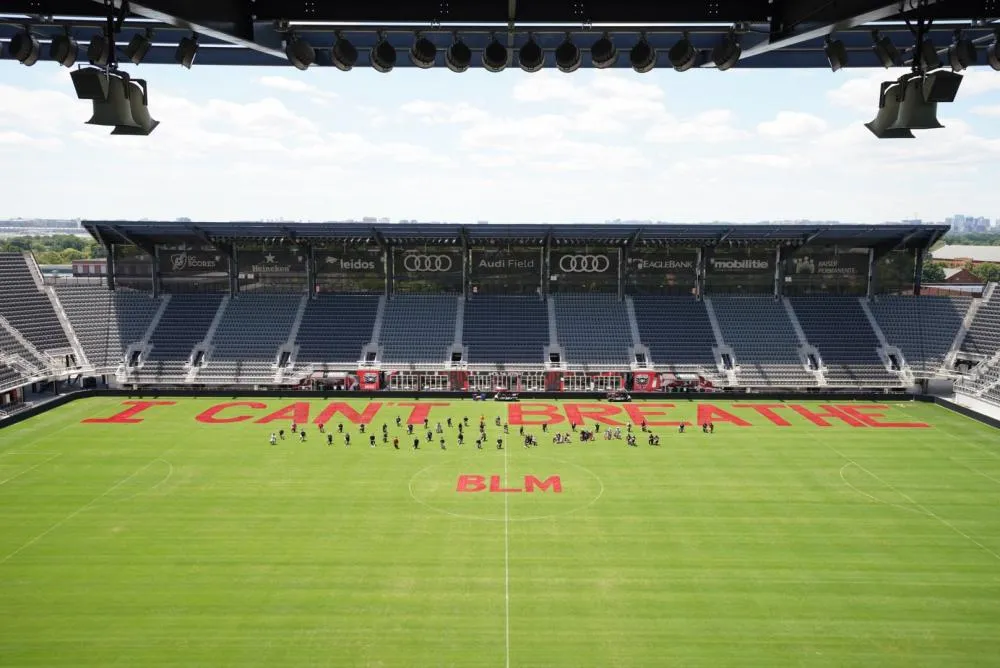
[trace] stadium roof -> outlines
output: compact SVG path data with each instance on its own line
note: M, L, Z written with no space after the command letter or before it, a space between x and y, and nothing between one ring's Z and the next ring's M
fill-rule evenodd
M917 21L929 21L927 35L942 55L953 40L955 28L964 28L966 36L982 47L992 41L1000 4L992 0L663 0L488 0L469 2L430 0L310 0L296 3L288 0L140 0L5 0L0 11L0 41L7 42L28 25L43 45L67 28L83 47L107 26L106 6L111 5L120 32L116 35L117 51L122 53L134 37L151 31L151 45L143 63L174 63L179 40L197 33L200 46L196 65L290 66L284 44L291 34L314 46L316 66L333 66L331 47L339 34L357 47L356 67L370 66L372 49L382 36L401 53L394 66L413 67L406 55L418 32L437 46L435 65L445 66L445 51L458 36L471 48L473 66L479 66L483 49L496 37L512 52L510 67L519 66L517 50L532 36L543 49L545 67L555 67L555 48L569 36L581 51L581 67L593 67L590 46L607 31L624 57L643 34L656 52L656 66L671 67L669 52L686 33L699 54L699 66L714 67L710 54L734 28L743 50L737 67L784 68L829 68L824 48L828 34L842 41L851 67L882 66L872 49L874 28L890 39L900 51L902 64L911 63L914 47L913 29ZM630 67L629 58L621 57L614 66Z
M83 221L83 227L97 239L106 243L131 244L146 247L156 244L183 243L229 243L235 241L273 242L324 241L377 244L429 243L450 244L540 244L547 241L553 244L635 244L646 245L793 244L851 245L856 247L925 248L939 240L950 228L946 225L882 224L867 225L691 224L652 223L648 224L510 224L482 223L470 225L439 223L379 223L339 222L305 223L275 222Z

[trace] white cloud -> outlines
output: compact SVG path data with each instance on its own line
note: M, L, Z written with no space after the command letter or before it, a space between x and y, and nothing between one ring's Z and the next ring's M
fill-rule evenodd
M975 106L970 109L971 114L988 117L1000 117L1000 105L982 105L978 106Z
M815 137L826 131L828 125L826 121L814 115L800 112L780 111L774 120L760 123L757 127L757 132L762 136L774 139L784 139L807 138Z
M262 86L280 91L307 96L311 100L318 103L327 102L337 98L337 94L301 80L284 76L267 75L260 77L258 81Z
M717 144L742 140L748 137L748 133L736 126L736 117L734 111L723 109L716 109L703 112L688 120L679 120L672 117L666 117L650 128L644 136L647 141L658 143L700 143Z

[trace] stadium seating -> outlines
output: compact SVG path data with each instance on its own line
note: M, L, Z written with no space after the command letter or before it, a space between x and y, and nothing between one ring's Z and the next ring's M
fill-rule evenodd
M549 342L548 315L545 303L537 296L503 295L475 295L465 304L463 341L468 350L468 362L475 364L500 363L519 363L542 364L544 360L544 350Z
M634 296L632 299L641 342L648 348L653 361L658 366L670 367L678 371L694 371L704 368L715 373L716 365L713 349L716 345L715 335L704 303L694 298L685 296Z
M272 381L274 376L274 365L279 348L287 341L300 304L301 296L270 294L246 294L233 297L227 305L211 342L212 348L207 361L198 372L197 380L203 383L263 383Z
M68 351L71 347L51 302L46 294L39 290L33 279L26 260L20 253L0 253L0 314L30 342L38 351Z
M918 377L933 376L941 368L961 326L972 300L966 297L928 296L900 296L893 295L880 297L871 303L870 308L890 345L899 348L914 374Z
M0 325L0 358L10 355L17 356L25 363L40 370L44 370L48 365L44 360L40 360L27 348L4 328Z
M563 353L563 362L569 365L631 365L630 350L632 344L631 330L626 305L614 295L559 294L553 297L558 341Z
M310 300L305 310L295 341L297 347L296 368L312 364L320 368L327 363L355 363L360 359L364 346L370 342L379 304L379 297L375 295L344 295L320 294Z
M789 299L808 341L819 350L826 368L825 375L827 383L834 386L899 386L902 382L898 375L887 370L877 353L880 343L857 297L839 296L797 297Z
M800 342L783 303L771 297L712 296L711 303L721 330L724 342L732 348L739 368L737 378L741 386L771 386L797 387L817 385L816 376L805 368L798 354Z
M981 304L960 347L961 351L990 357L1000 349L1000 289L994 289L990 298Z
M144 293L121 289L113 291L101 286L79 285L69 285L56 287L57 296L90 363L96 369L113 369L120 364L129 346L142 340L159 307L161 302Z
M24 380L23 376L16 370L4 364L0 363L0 389L7 389L15 387L21 384Z
M170 299L158 324L149 341L152 347L143 366L135 375L135 380L148 381L152 379L176 383L185 381L187 373L184 367L194 347L203 341L218 311L222 298L221 294L175 294Z
M458 303L456 295L396 295L387 302L383 318L380 339L382 361L398 363L444 363L448 357L448 350L454 343Z

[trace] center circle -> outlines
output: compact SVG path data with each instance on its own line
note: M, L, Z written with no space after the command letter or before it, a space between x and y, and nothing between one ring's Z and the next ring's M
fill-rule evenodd
M568 461L525 452L514 458L494 451L480 456L466 456L436 463L418 470L409 481L409 492L414 501L429 509L452 517L494 522L513 522L534 521L558 517L581 511L597 502L604 493L604 485L600 477L588 468Z

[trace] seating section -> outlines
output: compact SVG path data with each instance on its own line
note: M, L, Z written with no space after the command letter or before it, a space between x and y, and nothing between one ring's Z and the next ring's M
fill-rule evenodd
M738 365L737 379L740 386L765 386L796 387L813 386L817 384L816 375L805 368L798 354L800 342L783 303L771 297L733 297L711 297L711 303L725 343L732 348Z
M27 348L19 341L4 327L0 325L0 359L10 356L16 356L24 363L39 371L39 375L44 375L43 372L47 365L44 360L40 360Z
M76 286L60 286L56 288L58 298L91 365L96 369L113 369L121 363L129 346L142 340L161 303L160 299L154 299L148 294L122 289L113 291L101 286L80 285Z
M882 296L870 304L870 308L890 345L899 348L914 374L919 377L932 376L941 368L959 330L972 300L966 297L928 296L893 296Z
M570 365L631 365L630 353L632 340L628 314L625 304L612 295L587 294L561 294L553 297L558 340L564 354L563 361Z
M877 352L880 344L857 297L839 296L797 297L790 300L808 342L819 350L825 366L825 379L830 386L874 386L895 387L902 383L899 375L886 369Z
M274 365L279 348L288 340L301 299L290 295L266 294L247 294L232 298L227 305L211 342L212 348L207 361L199 371L197 378L199 383L260 383L273 381Z
M678 371L694 371L702 367L714 374L716 365L713 349L716 342L710 319L704 303L694 298L685 296L636 296L632 299L641 342L648 348L653 361L658 366L670 367Z
M961 345L961 350L969 353L983 355L990 358L1000 347L1000 288L995 288L990 298L981 304Z
M24 377L16 370L0 362L0 390L4 390L14 388L18 386L24 382Z
M371 295L343 295L321 294L310 300L305 310L295 341L297 346L296 367L313 364L320 366L326 363L356 363L360 358L364 346L370 342L379 304L379 297Z
M396 295L387 302L383 318L380 337L381 357L384 362L443 363L448 359L448 349L454 344L458 302L455 295Z
M183 382L187 375L186 364L194 347L205 338L222 301L222 294L176 294L171 297L157 326L150 339L151 350L142 367L135 375L136 380L147 382L154 380L172 382Z
M36 286L26 260L20 253L0 253L0 314L15 328L37 349L42 352L53 350L69 350L71 346L60 323L49 297Z
M1000 357L995 357L980 364L970 375L959 380L955 386L957 392L999 405L1000 405Z
M504 295L476 295L465 304L463 328L463 343L468 349L468 362L475 364L498 363L542 364L544 360L544 351L549 342L548 311L545 303L538 296Z

